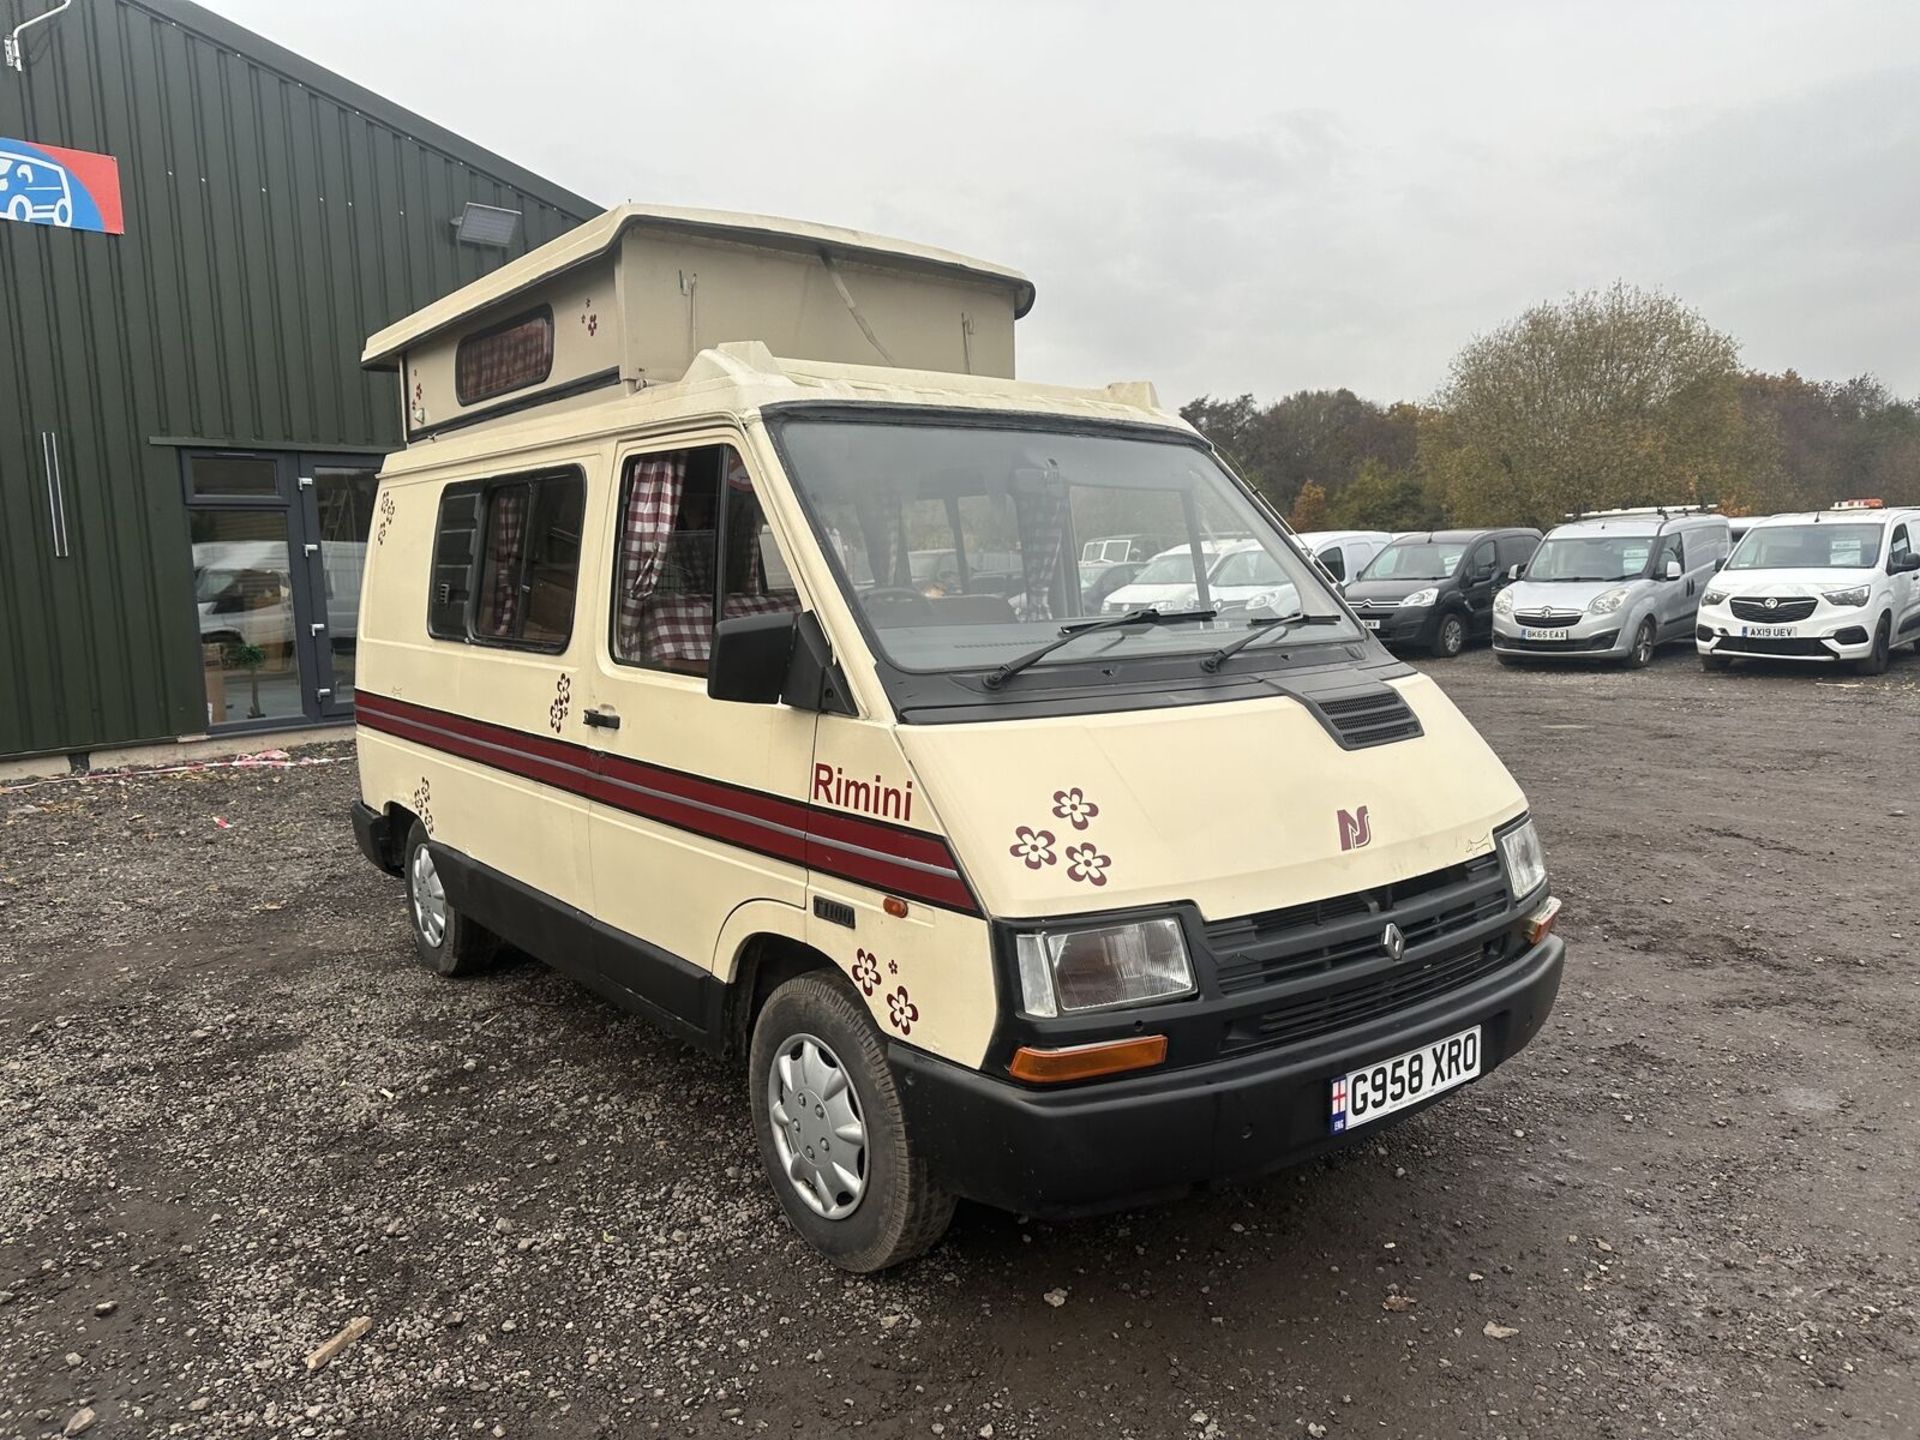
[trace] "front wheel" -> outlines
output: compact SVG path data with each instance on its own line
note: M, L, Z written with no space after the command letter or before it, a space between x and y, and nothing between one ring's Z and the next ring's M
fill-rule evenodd
M423 964L443 977L455 977L474 973L492 960L500 947L497 937L457 911L450 902L422 822L415 820L409 833L403 870L407 887L408 908L416 951Z
M1875 632L1873 647L1868 655L1855 661L1853 665L1855 674L1865 676L1880 675L1888 669L1891 649L1891 618L1883 616Z
M1467 637L1465 620L1458 613L1441 616L1430 650L1436 658L1455 658L1465 649Z
M1628 667L1637 669L1643 668L1651 662L1655 651L1656 641L1656 631L1654 621L1650 618L1643 620L1636 633L1627 659Z
M759 1152L779 1203L797 1232L833 1263L855 1273L871 1273L913 1258L938 1241L950 1222L955 1202L915 1157L885 1049L871 1019L838 976L817 972L797 976L774 991L755 1021L749 1059L750 1102Z

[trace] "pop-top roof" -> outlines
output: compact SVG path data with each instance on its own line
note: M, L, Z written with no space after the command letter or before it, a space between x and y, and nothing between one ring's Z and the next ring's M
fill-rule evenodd
M652 387L681 379L700 353L721 344L755 342L794 359L976 375L1013 376L1015 322L1034 302L1034 286L1018 272L935 248L828 226L749 215L630 205L611 210L371 336L362 357L368 367L401 369L409 441L539 407L590 403L603 389Z
M735 240L776 249L799 250L851 261L878 261L893 269L914 269L966 278L1011 292L1015 319L1026 315L1037 294L1031 280L1016 270L931 246L878 236L849 228L754 214L626 203L615 208L372 335L361 358L368 368L393 368L401 354L418 343L539 286L548 279L609 254L628 230L649 228Z

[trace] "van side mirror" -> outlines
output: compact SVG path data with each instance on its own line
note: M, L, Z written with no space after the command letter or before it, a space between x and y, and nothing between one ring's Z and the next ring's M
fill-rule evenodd
M1523 569L1523 564L1519 563L1514 563L1507 568L1506 577L1509 581L1518 581L1521 577Z
M1904 573L1920 571L1920 551L1911 551L1893 559L1889 569L1889 573Z
M823 631L812 612L780 612L723 618L715 627L707 681L709 698L747 704L787 704L797 709L848 714L855 712Z
M1679 580L1684 573L1681 562L1677 559L1670 558L1666 561L1663 571L1663 578L1669 581Z
M1722 556L1715 559L1713 567L1716 573L1723 569L1727 563L1729 557Z

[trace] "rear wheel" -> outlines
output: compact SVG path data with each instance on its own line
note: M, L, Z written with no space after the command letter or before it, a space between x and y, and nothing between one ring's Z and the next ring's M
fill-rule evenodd
M1628 655L1627 662L1631 668L1644 668L1653 659L1656 643L1656 629L1653 619L1644 619L1635 634L1633 643Z
M955 1202L914 1155L885 1049L871 1019L837 976L814 971L789 980L773 993L755 1021L749 1063L750 1099L758 1147L775 1195L796 1231L836 1265L859 1274L877 1271L919 1255L938 1240L949 1224Z
M409 833L403 870L407 887L409 917L412 924L416 952L424 965L444 977L472 974L493 959L499 948L499 939L460 913L450 903L423 824L416 819Z
M1438 658L1455 658L1465 649L1467 638L1466 624L1463 617L1456 613L1449 613L1440 618L1433 642L1430 647L1431 653Z
M1888 669L1891 646L1891 617L1883 617L1875 631L1873 647L1869 654L1853 662L1854 673L1864 676L1880 675Z

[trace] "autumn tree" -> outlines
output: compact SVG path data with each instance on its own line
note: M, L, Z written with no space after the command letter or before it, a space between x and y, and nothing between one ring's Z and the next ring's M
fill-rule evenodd
M1362 464L1356 477L1335 496L1328 507L1327 527L1341 529L1398 531L1435 529L1444 526L1445 514L1436 494L1415 466L1396 468L1377 458L1370 458Z
M1327 499L1325 490L1317 483L1308 480L1300 489L1295 498L1288 517L1288 523L1297 532L1312 532L1326 529Z
M1739 507L1762 488L1779 462L1771 436L1750 424L1740 398L1737 344L1676 298L1623 284L1535 307L1493 333L1474 338L1456 357L1438 401L1438 414L1420 435L1420 464L1438 485L1451 521L1467 524L1527 522L1546 526L1580 510L1658 503L1723 503Z

